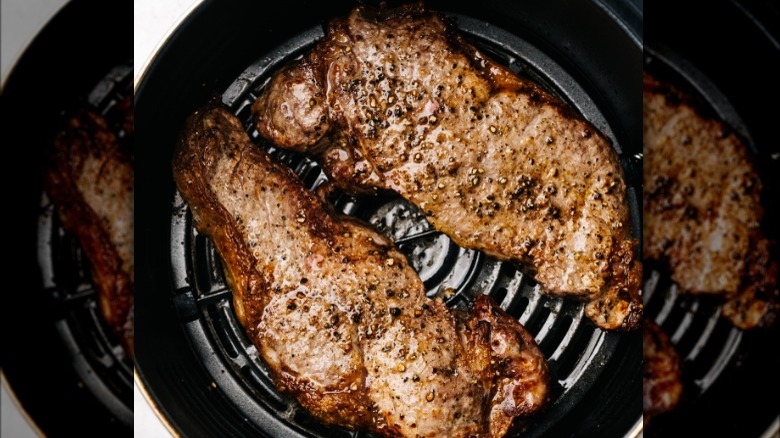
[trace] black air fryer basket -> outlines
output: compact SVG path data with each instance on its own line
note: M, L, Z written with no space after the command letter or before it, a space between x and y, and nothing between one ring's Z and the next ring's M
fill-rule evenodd
M14 171L7 172L6 193L11 197L7 206L9 247L13 247L12 263L6 266L7 285L0 308L2 329L2 367L3 373L20 404L40 431L48 436L79 434L103 436L130 436L133 424L133 365L99 311L97 293L91 282L89 262L73 235L64 231L42 187L42 173L58 130L64 127L68 115L85 107L112 118L118 102L132 93L132 37L129 2L103 2L77 0L65 5L37 36L15 66L3 88L3 117L2 144L7 155L5 161Z
M255 142L294 170L309 189L325 181L317 163L294 153L277 150L260 139L251 124L250 106L273 71L304 52L323 36L323 26L329 19L348 13L356 2L287 2L280 4L205 1L184 20L159 51L136 86L136 103L137 178L136 217L137 292L136 296L137 378L170 427L184 436L364 437L369 435L325 427L316 422L291 399L277 393L262 361L235 317L219 259L211 242L195 231L188 208L176 192L170 170L173 147L186 117L200 106L218 99L240 118ZM336 210L363 219L393 239L422 277L430 296L442 296L450 306L463 307L479 292L489 294L533 334L550 363L552 404L526 427L522 436L637 436L641 431L641 333L603 333L583 315L583 304L542 297L534 281L510 264L496 261L478 252L461 248L431 228L417 209L396 196L353 198L342 194L334 200ZM477 6L472 2L428 2L427 7L445 13L468 41L514 71L533 80L573 106L612 140L625 165L635 237L640 238L641 150L641 97L637 92L642 66L642 13L633 3L613 1L537 2L486 1Z
M709 1L706 13L697 7L682 5L678 2L661 0L646 5L645 64L647 71L662 80L670 82L690 96L701 114L722 120L742 138L753 153L764 187L765 227L770 236L777 240L777 225L780 221L777 199L780 164L780 143L777 139L777 111L767 109L780 100L780 10L776 4L760 1ZM684 389L682 401L676 410L654 418L644 432L651 437L693 436L776 436L780 431L780 411L776 399L780 389L778 344L780 327L742 331L735 328L721 315L721 299L684 294L672 283L666 270L652 265L645 265L645 315L658 323L670 337L681 357Z

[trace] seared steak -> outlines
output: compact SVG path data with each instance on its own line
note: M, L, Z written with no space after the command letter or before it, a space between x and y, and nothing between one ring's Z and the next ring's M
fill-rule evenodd
M350 218L333 216L313 193L305 189L290 169L274 161L265 151L252 143L239 121L223 108L210 108L191 115L174 156L173 170L177 187L191 209L197 230L212 239L223 261L225 275L232 290L236 314L272 374L278 389L295 397L312 414L324 423L391 436L503 436L515 421L540 410L548 398L548 374L546 361L529 333L485 296L478 297L470 312L450 310L439 300L427 300L422 282L402 254L384 236Z
M673 409L680 401L683 388L681 377L681 362L678 354L665 332L656 323L645 319L643 329L643 403L644 423L647 425L653 416Z
M541 88L498 64L461 39L438 15L415 5L389 10L359 7L346 18L331 21L325 39L306 55L277 72L253 106L260 134L279 146L318 155L331 182L350 193L392 190L419 207L434 227L450 236L457 244L524 265L548 293L587 301L586 314L603 329L630 329L639 326L642 304L640 287L641 265L635 258L636 241L630 237L628 212L622 168L610 142L580 115Z
M132 358L134 351L133 305L134 264L133 195L134 181L130 134L127 130L125 139L120 141L104 117L88 110L82 110L68 120L67 125L56 137L55 146L45 178L45 189L55 206L61 220L63 228L73 233L90 262L92 279L99 296L100 309L107 323L117 334Z
M665 262L671 270L671 277L682 290L694 293L724 295L728 300L722 313L738 327L745 329L767 324L774 319L777 311L777 262L771 258L772 244L762 232L763 211L760 197L761 181L745 143L719 120L702 116L686 94L646 74L644 81L644 239L644 257Z

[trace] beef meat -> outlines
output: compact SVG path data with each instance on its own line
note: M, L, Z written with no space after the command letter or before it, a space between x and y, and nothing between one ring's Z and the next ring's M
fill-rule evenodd
M772 256L773 244L762 231L763 211L761 200L761 180L745 143L720 120L702 115L690 97L672 86L646 74L644 81L644 256L649 259L660 260L669 267L673 281L685 292L720 295L728 298L722 313L738 327L745 329L768 324L775 319L777 311L777 262Z
M120 140L104 117L89 110L81 110L67 121L65 128L58 133L45 177L45 190L54 204L61 220L63 228L73 233L90 262L93 283L98 293L100 309L106 321L119 337L130 357L134 354L133 296L134 272L134 231L133 227L134 179L130 132L125 132L124 138Z
M643 415L645 426L649 423L652 417L675 408L680 401L683 390L681 364L679 356L676 350L666 334L658 325L649 320L645 320L643 326Z
M404 256L385 237L351 218L332 215L318 197L306 190L290 169L274 161L265 151L252 143L238 119L223 108L212 107L191 115L174 155L173 170L177 187L191 209L197 230L212 239L221 257L237 315L270 370L278 389L295 397L303 407L325 424L370 431L385 436L503 436L515 423L540 410L548 399L548 373L546 361L529 333L485 296L479 296L469 312L448 309L441 300L427 300L423 284Z
M586 314L603 329L631 329L639 326L641 311L641 265L635 257L636 241L630 234L626 188L619 160L609 141L579 114L538 86L501 66L459 37L441 17L418 4L394 9L357 8L347 17L330 22L325 39L312 50L276 73L253 106L259 133L278 146L317 155L332 183L351 193L392 190L419 207L431 224L462 246L523 265L550 294L587 301Z

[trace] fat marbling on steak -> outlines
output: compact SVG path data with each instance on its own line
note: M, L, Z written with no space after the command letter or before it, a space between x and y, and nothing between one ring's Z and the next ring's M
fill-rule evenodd
M197 230L212 239L222 259L237 316L271 372L278 389L295 397L307 410L324 423L390 436L427 437L503 437L514 423L541 409L548 399L548 374L546 361L529 333L485 296L479 296L469 312L448 309L441 300L428 300L420 277L387 238L355 220L330 214L320 199L304 187L290 169L274 161L265 151L252 143L238 119L223 108L212 107L192 114L182 135L172 163L176 184L191 210Z
M772 243L762 231L763 211L761 200L761 182L751 155L744 142L721 121L711 117L705 117L694 105L691 98L673 86L646 74L644 81L644 240L644 257L666 263L671 271L671 278L685 292L721 295L728 299L723 308L723 315L739 328L746 329L769 324L776 318L778 266L772 255Z
M608 140L586 120L544 90L494 62L458 36L438 15L417 4L389 10L359 7L347 17L330 22L326 37L312 51L278 71L253 106L259 133L277 145L318 156L333 184L351 193L392 190L419 207L434 227L448 235L459 245L524 265L549 294L585 300L587 314L600 328L625 330L638 327L641 319L641 263L635 259L636 240L630 236L626 187L617 155Z
M134 288L134 228L133 224L134 188L134 177L131 139L132 121L132 100L129 96L119 104L118 111L123 113L122 128L113 128L104 117L90 110L82 110L68 119L66 126L56 136L55 145L45 177L45 189L55 206L64 228L75 235L90 262L92 280L98 295L101 312L109 326L117 333L130 357L134 355ZM125 130L125 138L119 139L115 133L121 129Z

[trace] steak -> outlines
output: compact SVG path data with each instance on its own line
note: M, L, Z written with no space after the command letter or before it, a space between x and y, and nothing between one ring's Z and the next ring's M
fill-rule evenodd
M391 190L420 208L432 225L463 247L479 250L495 258L516 262L533 274L547 293L587 301L586 313L600 328L625 330L638 327L641 319L641 264L635 257L636 240L630 237L626 187L617 155L609 142L597 129L549 93L498 64L459 37L441 17L418 4L392 9L357 8L347 17L331 21L326 36L313 50L276 73L253 106L259 133L276 145L317 156L333 185L352 194Z
M485 295L478 297L469 311L451 310L439 299L429 300L419 277L403 255L384 236L356 220L331 213L318 197L303 187L295 174L250 141L239 120L222 107L211 107L192 114L182 134L172 164L177 188L191 209L196 230L212 239L222 260L226 278L233 295L235 313L269 369L279 391L294 396L301 405L323 423L390 436L499 437L544 406L548 398L548 371L546 361L529 333Z
M762 184L751 155L744 142L720 120L702 115L689 96L672 86L647 75L644 79L644 228L644 254L646 258L660 261L670 269L673 281L684 291L701 294L722 295L728 300L723 308L723 315L739 328L746 329L769 324L777 317L777 261L772 256L773 244L762 231L763 212L761 197Z
M675 408L680 401L683 389L681 377L681 362L678 354L665 332L656 324L649 320L645 320L643 326L643 406L644 422L646 426L654 416Z
M70 117L64 129L57 134L44 183L46 191L56 208L64 229L74 234L90 262L91 279L98 294L99 306L104 319L117 335L130 356L134 354L133 294L134 274L134 230L133 226L134 182L131 135L126 122L119 122L125 126L124 139L119 139L105 117L85 109ZM126 98L130 103L124 114L124 120L132 120L132 98Z

